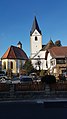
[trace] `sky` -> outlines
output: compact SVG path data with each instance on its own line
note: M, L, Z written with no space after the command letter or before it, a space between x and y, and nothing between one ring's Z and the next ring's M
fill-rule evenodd
M60 40L62 45L65 46L67 46L67 0L0 0L0 59L2 56L8 48L9 47L12 45L17 46L17 43L20 41L22 44L23 49L29 57L30 55L30 33L32 26L34 18L34 16L36 16L40 29L42 33L42 43L43 45L48 43L51 37L54 43L56 40Z

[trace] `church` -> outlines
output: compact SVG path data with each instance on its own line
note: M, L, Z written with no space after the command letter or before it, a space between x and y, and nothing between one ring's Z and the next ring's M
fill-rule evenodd
M34 19L32 27L30 33L30 59L33 65L33 66L36 70L40 70L49 71L49 73L55 75L57 77L58 77L60 73L61 74L67 75L67 46L62 46L59 40L54 43L50 38L50 40L46 45L42 45L42 33L39 27L36 17L34 17ZM2 70L6 72L9 69L11 69L13 73L17 73L16 74L20 72L20 70L23 66L26 60L28 60L27 54L24 51L22 47L22 44L19 40L19 44L18 42L17 46L13 46L11 45L4 54L1 58L2 64Z
M59 75L60 74L66 74L67 72L67 46L62 46L60 42L60 40L59 40L54 43L53 42L50 38L50 40L46 45L42 45L42 33L39 27L36 17L34 17L34 19L31 31L30 32L30 48L31 52L30 57L33 65L36 70L41 70L48 71L49 69L49 73L55 75L57 78Z
M18 46L13 46L11 45L4 54L1 58L2 64L2 70L5 72L10 69L11 69L13 74L18 74L23 67L24 64L26 60L28 60L27 54L26 54L22 48L22 43L19 41L17 45Z

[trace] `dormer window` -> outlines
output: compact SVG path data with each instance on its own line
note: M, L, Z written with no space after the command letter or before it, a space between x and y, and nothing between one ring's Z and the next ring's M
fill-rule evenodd
M38 40L36 36L35 39L36 42Z

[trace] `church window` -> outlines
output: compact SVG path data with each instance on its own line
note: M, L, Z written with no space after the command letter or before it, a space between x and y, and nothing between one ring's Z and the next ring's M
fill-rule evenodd
M13 69L13 62L11 60L10 64L10 68Z
M35 41L37 41L37 37L35 37Z
M51 61L51 66L54 66L55 64L55 60L53 58Z
M4 62L3 65L3 69L6 69L6 62Z

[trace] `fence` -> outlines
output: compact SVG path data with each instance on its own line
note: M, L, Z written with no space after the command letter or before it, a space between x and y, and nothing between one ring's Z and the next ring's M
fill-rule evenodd
M0 83L0 92L4 91L7 92L5 91L10 91L13 86L13 90L16 91L41 91L45 90L46 84L42 83L37 84L39 83L33 84L25 84L21 83L20 85L20 83L16 84L12 84ZM67 91L67 82L58 82L60 83L51 84L49 85L50 91L55 91L53 90L58 91Z
M53 98L58 97L62 97L63 99L63 97L67 98L67 82L62 82L60 83L52 84L48 85L40 83L38 84L28 84L30 85L26 84L10 84L0 83L0 100L4 100L8 98L13 99L32 99L35 98L33 99L40 98L40 99L43 98L43 99L47 97L51 98L55 97Z

